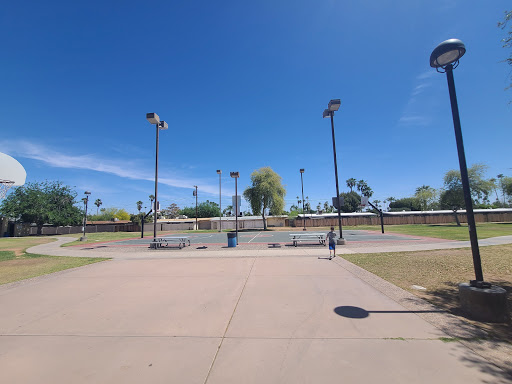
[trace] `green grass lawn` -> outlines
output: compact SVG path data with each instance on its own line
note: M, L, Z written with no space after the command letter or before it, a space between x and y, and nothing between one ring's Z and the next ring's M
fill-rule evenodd
M435 225L416 224L412 225L390 225L384 226L385 233L397 233L411 235L446 239L453 240L469 240L469 234L467 224L462 224L460 227L455 224L439 224ZM508 235L512 235L512 223L477 223L477 234L479 239ZM381 231L381 226L358 226L354 227L343 227L344 229L369 230Z
M348 254L338 255L380 277L457 315L462 316L459 308L458 293L458 284L475 278L473 266L471 248L453 249L406 252L366 254ZM485 280L505 288L508 292L508 306L512 311L512 244L480 247L483 273ZM501 324L481 323L473 322L477 325L487 330L495 337L510 342L512 338L512 324ZM412 285L419 285L426 288L426 292L412 289Z
M85 258L58 256L50 256L27 253L26 249L36 245L50 242L56 240L46 237L24 237L20 238L0 238L0 284L4 284L26 279L51 273L81 266L106 260L105 258Z

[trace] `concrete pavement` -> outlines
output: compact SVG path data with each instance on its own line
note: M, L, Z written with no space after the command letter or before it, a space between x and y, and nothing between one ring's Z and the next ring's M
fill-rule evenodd
M240 248L205 253L198 250L178 251L81 250L67 247L59 249L58 253L93 256L113 256L112 260L0 287L0 383L29 383L260 383L512 383L505 372L461 343L440 341L442 337L483 337L484 333L396 287L340 258L331 261L317 257L326 253L325 247L301 247L289 249L255 249L253 257ZM32 247L31 252L49 251L50 245Z

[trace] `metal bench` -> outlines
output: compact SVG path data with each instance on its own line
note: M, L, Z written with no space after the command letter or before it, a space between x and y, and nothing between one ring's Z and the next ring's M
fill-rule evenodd
M180 248L185 247L187 242L188 242L188 246L190 246L190 241L188 237L184 236L180 236L178 237L164 237L156 238L155 241L150 244L151 249L152 248L157 248L168 247L170 243L171 244L178 244L179 249Z
M317 241L322 245L326 246L326 234L324 233L306 233L308 232L304 233L290 234L290 239L295 247L297 247L297 242L307 241L311 242L312 241Z

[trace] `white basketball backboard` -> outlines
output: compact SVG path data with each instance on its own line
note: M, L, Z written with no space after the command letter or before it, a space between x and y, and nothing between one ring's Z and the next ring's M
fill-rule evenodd
M26 172L23 166L16 160L10 156L6 154L0 152L0 181L5 182L13 182L15 186L19 186L24 185L26 178Z

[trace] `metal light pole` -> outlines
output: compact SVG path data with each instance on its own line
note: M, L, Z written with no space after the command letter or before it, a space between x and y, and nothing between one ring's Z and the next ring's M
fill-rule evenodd
M218 170L216 171L219 176L219 232L223 231L222 230L222 221L221 216L222 218L221 198L221 177L222 171L220 170Z
M195 191L193 191L193 196L197 197L196 198L196 230L198 230L198 203L197 188L199 187L195 186L194 185Z
M471 246L476 280L471 280L470 285L475 287L484 288L490 287L492 284L484 282L476 228L468 174L462 135L453 75L453 69L457 67L459 63L459 59L465 54L466 50L464 44L459 39L451 39L445 41L437 46L432 53L430 57L430 65L441 73L446 72L449 92L455 133L464 198Z
M83 193L87 196L84 198L83 199L85 207L84 219L83 230L83 235L80 239L80 241L84 241L87 239L86 236L86 230L87 218L88 202L89 196L91 193L90 191L86 191Z
M328 108L324 110L323 114L323 118L330 117L331 121L332 135L333 146L334 162L335 173L336 189L336 197L338 204L338 210L337 208L338 216L338 221L339 225L340 237L337 241L337 244L346 244L342 234L342 227L341 216L340 209L341 211L340 201L338 177L335 139L334 124L333 120L334 112L338 110L341 104L340 99L332 99L328 104Z
M239 242L238 239L238 203L237 184L237 180L239 177L239 172L230 172L230 176L233 178L235 178L235 220L236 232L236 236L237 246Z
M159 144L159 130L164 130L168 129L168 124L164 121L160 121L159 116L155 113L147 113L146 118L151 124L155 124L156 128L156 150L155 173L155 196L153 212L154 212L154 234L153 241L150 245L150 248L157 248L157 240L156 242L157 234L157 227L158 205L158 166Z
M303 230L306 231L306 223L305 210L304 199L303 182L303 177L304 169L300 169L301 179L302 198L303 212L303 220L304 226Z

